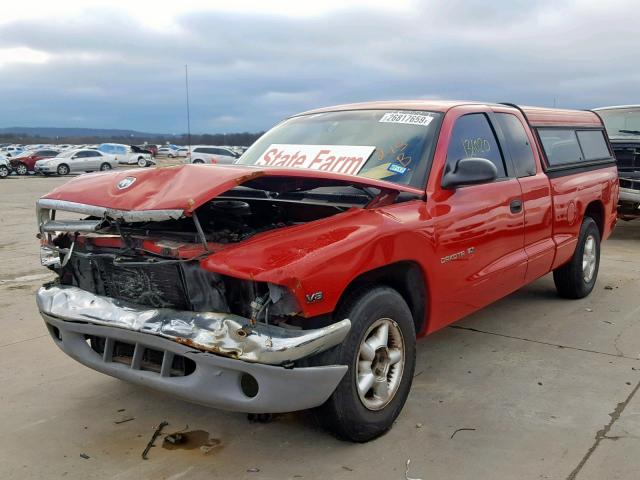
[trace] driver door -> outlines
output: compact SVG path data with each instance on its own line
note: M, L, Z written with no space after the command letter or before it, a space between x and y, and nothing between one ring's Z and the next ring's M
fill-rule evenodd
M483 184L460 186L454 189L441 189L432 196L436 245L436 256L433 278L437 279L433 297L440 305L436 321L439 325L432 325L430 329L436 329L460 318L508 294L523 285L526 271L527 259L524 249L524 218L521 187L517 179L509 170L489 116L480 112L458 116L451 128L444 172L455 169L457 162L464 158L483 158L491 161L496 167L498 174L494 181Z

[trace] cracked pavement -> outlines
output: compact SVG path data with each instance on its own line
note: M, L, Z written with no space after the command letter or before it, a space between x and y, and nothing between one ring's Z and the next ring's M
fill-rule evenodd
M340 442L317 428L306 413L279 415L269 423L249 423L245 415L217 411L184 402L116 380L83 367L56 349L36 311L33 293L48 276L39 265L34 214L34 200L65 180L57 178L14 178L0 181L0 324L0 415L4 429L0 442L0 478L17 479L61 477L91 479L267 478L404 479L409 458L411 478L482 479L557 479L568 480L637 479L640 468L640 316L640 222L620 223L612 239L604 243L599 278L592 296L574 302L557 298L550 275L493 305L419 342L414 386L404 410L392 430L380 439L363 445ZM206 432L214 449L164 449L159 438L146 461L139 458L156 426L164 419L169 422L162 435L184 429Z

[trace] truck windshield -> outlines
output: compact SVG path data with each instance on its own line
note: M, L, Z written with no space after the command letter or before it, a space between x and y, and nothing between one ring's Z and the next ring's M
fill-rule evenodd
M640 107L632 108L610 109L596 111L603 119L609 137L616 137L620 139L624 138L635 137L640 138Z
M358 110L310 114L291 118L274 127L253 144L236 163L268 167L292 167L354 175L400 183L420 188L424 187L428 166L435 144L436 133L442 117L442 113L423 111Z

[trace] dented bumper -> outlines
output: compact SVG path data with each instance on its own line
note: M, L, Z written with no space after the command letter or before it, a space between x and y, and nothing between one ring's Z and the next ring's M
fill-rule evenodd
M148 308L130 305L115 299L94 294L76 287L59 285L42 287L37 293L37 302L41 313L67 321L84 322L130 330L163 337L199 350L250 362L278 365L288 364L302 358L308 357L337 345L345 338L350 328L350 321L346 319L323 328L308 330L297 330L262 324L251 326L249 320L229 313L182 311L166 308Z
M189 401L217 408L254 413L277 413L312 408L325 402L347 371L347 365L334 365L299 368L280 366L339 344L347 333L351 324L346 320L322 329L283 333L283 328L264 326L245 335L237 333L243 319L230 314L183 312L164 309L145 309L126 306L117 301L89 293L75 287L51 286L41 288L37 295L38 306L56 344L72 358L102 373L168 393ZM124 361L119 349L122 345L131 347L129 359ZM176 359L193 366L176 372ZM98 351L87 339L99 339L103 347Z

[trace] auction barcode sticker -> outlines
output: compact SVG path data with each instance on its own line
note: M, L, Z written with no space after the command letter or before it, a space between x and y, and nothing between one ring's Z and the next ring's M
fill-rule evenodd
M430 124L434 117L432 115L419 113L399 112L388 112L383 115L379 121L379 123L391 123L404 124L419 125L426 126Z

